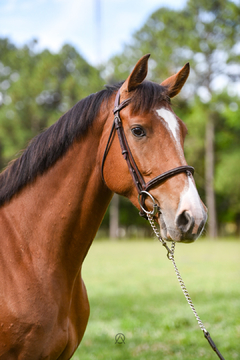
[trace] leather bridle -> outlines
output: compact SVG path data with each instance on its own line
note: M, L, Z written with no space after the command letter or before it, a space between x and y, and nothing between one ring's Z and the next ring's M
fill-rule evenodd
M114 119L113 123L106 147L103 155L102 164L101 168L102 178L105 183L103 174L104 164L112 142L115 131L117 132L119 141L123 156L127 163L129 171L132 177L135 186L138 192L139 196L139 202L142 210L140 213L140 215L146 218L147 211L144 206L145 197L148 196L153 200L153 197L147 192L151 189L156 186L161 184L171 177L181 173L185 173L189 176L194 174L194 167L186 165L177 167L169 170L157 176L146 183L145 182L135 162L128 144L124 131L120 115L120 111L124 108L130 103L131 99L127 99L120 103L120 88L116 95L115 100L113 114L114 112ZM156 215L156 212L161 210L155 207L155 209L149 213L153 214L151 215ZM152 202L156 205L154 201Z

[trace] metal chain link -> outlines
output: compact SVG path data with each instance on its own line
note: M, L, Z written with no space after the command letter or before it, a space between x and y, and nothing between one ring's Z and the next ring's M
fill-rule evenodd
M176 275L184 295L197 321L200 328L203 332L205 337L208 341L213 350L215 351L218 356L220 360L225 360L215 344L209 333L204 326L202 322L197 313L190 296L187 290L184 282L181 276L175 261L174 256L175 247L175 243L173 240L171 246L171 250L168 246L166 242L162 239L159 231L156 225L153 217L150 212L146 212L149 222L156 236L161 243L166 249L167 251L167 255L168 259L172 261Z
M147 216L150 224L156 236L163 246L166 248L167 252L167 256L170 260L170 257L174 255L172 252L172 251L168 246L166 242L162 239L159 231L155 223L153 216L149 213L147 213Z
M161 243L167 250L168 251L167 255L168 259L172 261L176 275L184 295L187 301L197 320L199 326L202 331L206 334L208 333L201 320L197 313L191 298L187 290L184 282L181 276L175 261L174 256L175 246L175 242L172 241L171 250L168 246L166 242L162 239L159 231L157 228L152 215L148 214L147 214L149 222L156 236Z
M176 242L172 242L172 255L168 258L172 261L177 278L179 282L184 295L187 301L197 320L199 326L201 330L205 333L207 333L207 331L197 313L191 298L187 290L184 282L177 267L174 257L175 243Z

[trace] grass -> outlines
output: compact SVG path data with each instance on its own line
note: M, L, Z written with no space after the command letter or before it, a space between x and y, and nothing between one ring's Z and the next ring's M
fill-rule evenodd
M81 344L72 360L160 360L173 360L218 359L217 355L211 349L198 326L194 316L186 301L178 283L172 264L167 258L165 249L155 240L148 241L121 241L117 242L103 241L95 241L90 250L83 267L83 276L88 292L90 303L91 313L87 329ZM226 360L240 359L240 289L239 285L240 271L240 241L214 241L198 240L195 244L180 244L176 246L175 257L178 266L197 311L201 319ZM115 335L122 332L125 336L125 344L115 344Z

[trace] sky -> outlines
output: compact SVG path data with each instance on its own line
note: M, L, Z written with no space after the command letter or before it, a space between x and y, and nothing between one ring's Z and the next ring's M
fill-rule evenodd
M8 37L14 44L19 45L30 43L32 39L38 39L37 49L40 50L47 48L53 52L57 52L66 43L73 45L84 58L92 65L97 65L108 60L112 56L122 51L124 44L130 43L132 34L143 26L149 16L160 7L167 6L173 9L180 9L186 4L186 0L78 0L0 0L0 37Z

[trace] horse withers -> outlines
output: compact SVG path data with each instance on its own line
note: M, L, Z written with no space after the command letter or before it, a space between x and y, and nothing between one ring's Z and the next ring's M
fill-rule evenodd
M149 54L140 59L124 84L109 87L80 101L53 125L34 139L20 157L11 164L0 176L0 360L70 359L82 339L89 317L89 305L85 286L81 277L81 267L114 192L127 197L139 210L138 196L144 186L150 184L148 190L160 209L154 219L160 224L162 239L189 242L195 240L202 232L208 212L200 199L191 173L184 157L183 145L187 130L183 122L176 116L171 108L170 99L179 93L189 74L189 64L185 65L178 73L165 80L161 85L145 80ZM151 201L147 196L144 202L144 209L151 209ZM118 98L114 116L113 111L116 94ZM160 182L160 174L169 174ZM116 126L116 113L121 114ZM175 169L181 169L172 175L168 175ZM121 131L122 138L115 135Z

